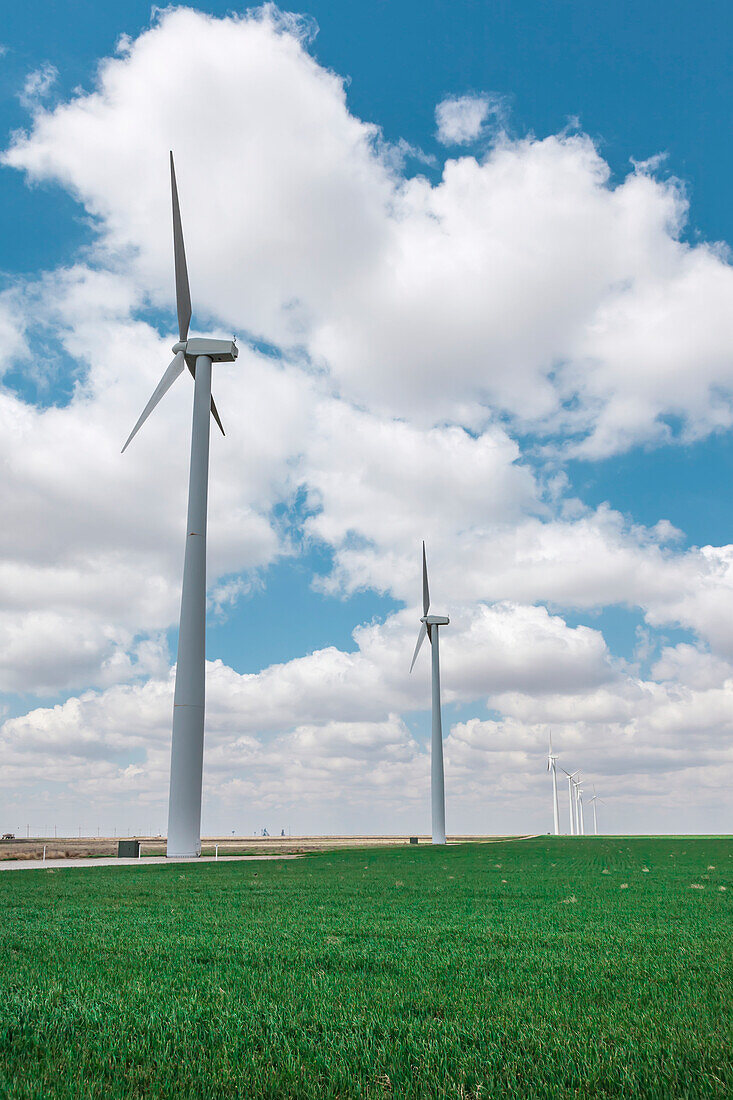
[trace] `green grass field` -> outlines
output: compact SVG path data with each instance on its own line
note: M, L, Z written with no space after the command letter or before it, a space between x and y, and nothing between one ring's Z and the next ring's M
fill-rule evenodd
M727 838L544 839L486 844L331 852L286 862L185 865L3 873L0 885L0 1096L12 1098L221 1098L480 1097L721 1097L733 1095L731 921L733 845Z

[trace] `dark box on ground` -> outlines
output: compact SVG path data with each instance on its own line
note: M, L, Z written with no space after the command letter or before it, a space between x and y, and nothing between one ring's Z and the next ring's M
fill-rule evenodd
M418 844L418 837L410 837L409 841L411 845L414 844L414 845Z
M132 840L118 840L118 850L117 854L118 858L139 858L140 844L139 840L136 839Z

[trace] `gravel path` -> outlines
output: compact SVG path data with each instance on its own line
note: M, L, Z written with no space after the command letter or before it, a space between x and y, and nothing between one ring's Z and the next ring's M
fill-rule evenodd
M139 867L154 864L167 864L182 863L187 864L217 861L215 856L207 856L196 859L169 859L164 856L145 856L140 859L130 858L103 857L87 859L82 858L76 859L70 858L39 860L0 860L0 871L27 870L55 870L69 867L134 866ZM220 856L218 861L255 861L300 858L293 854L269 854L267 855L238 855Z

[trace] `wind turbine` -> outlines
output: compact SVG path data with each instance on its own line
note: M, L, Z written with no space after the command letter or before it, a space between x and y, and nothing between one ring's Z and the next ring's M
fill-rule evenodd
M172 348L175 357L166 370L123 447L123 453L155 407L187 366L194 379L194 392L187 521L173 715L167 846L168 858L196 858L201 854L201 814L205 697L206 550L210 412L224 433L211 393L212 362L234 362L239 352L234 342L203 338L187 339L192 310L173 157L170 153L175 279L179 340Z
M439 627L450 623L449 616L428 615L430 603L425 545L423 540L423 614L419 633L410 669L412 671L420 649L427 633L432 649L432 731L431 756L432 844L446 844L443 747L440 690L439 645Z
M571 774L564 769L563 770L568 779L569 806L570 836L575 835L574 798L573 785L575 776L578 775L578 771Z
M584 827L583 804L582 795L584 793L578 782L576 786L577 814L577 820L579 827L579 835L584 835Z
M594 791L593 796L589 801L593 808L594 835L598 836L597 819L597 802L603 802L596 793L595 784L592 791Z
M552 750L551 733L549 739L549 745L547 767L552 776L553 792L553 806L554 828L555 835L559 835L559 811L557 781L556 766L557 756L553 755Z

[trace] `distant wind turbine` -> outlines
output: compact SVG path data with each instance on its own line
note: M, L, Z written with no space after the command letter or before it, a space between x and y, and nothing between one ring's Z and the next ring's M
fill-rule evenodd
M598 835L597 818L597 802L603 802L596 793L595 784L592 791L594 791L593 796L589 801L593 808L594 835Z
M432 844L446 844L444 775L440 685L439 650L439 627L450 623L449 616L428 615L430 604L425 544L423 540L423 614L419 633L410 669L411 673L421 647L427 633L432 649L432 721L431 768L432 838Z
M582 797L584 792L578 783L576 787L577 811L577 819L579 826L579 835L584 835L584 826L583 803Z
M569 773L564 769L562 769L568 780L569 808L570 836L575 835L574 798L574 792L573 788L574 778L579 772Z
M547 767L552 776L553 796L553 806L554 828L555 835L559 835L559 811L556 768L557 756L553 755L552 748L551 733L549 739L549 743Z
M187 339L192 310L173 157L170 153L175 277L179 340L173 347L175 357L164 373L123 448L123 453L155 407L186 367L194 378L194 392L187 522L173 716L167 845L167 856L173 858L194 858L201 854L201 815L205 697L206 550L210 412L224 433L211 393L212 362L234 362L239 352L234 342L206 338Z

